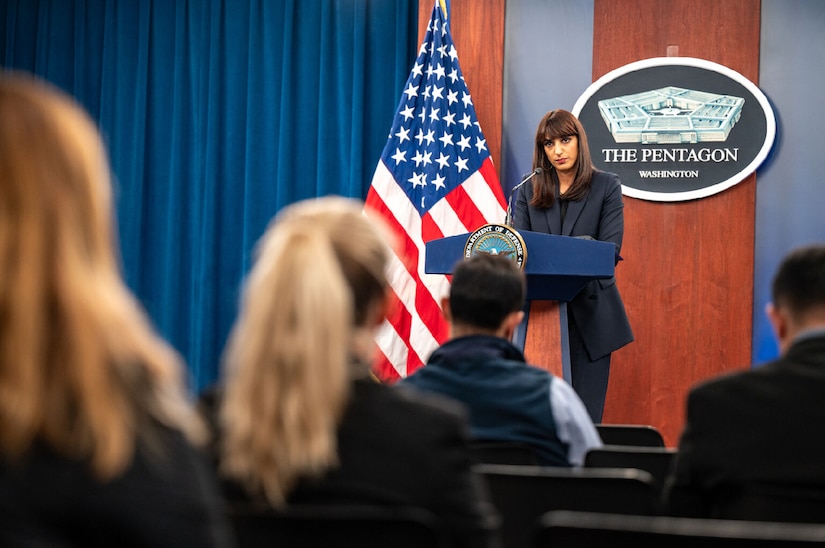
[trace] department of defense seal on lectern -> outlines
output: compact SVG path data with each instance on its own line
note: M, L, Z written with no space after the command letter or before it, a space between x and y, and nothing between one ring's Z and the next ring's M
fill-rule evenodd
M523 269L527 258L526 246L522 237L515 229L503 224L488 224L479 228L470 234L465 245L464 257L468 258L474 255L482 253L496 255L501 255L513 261L519 268Z

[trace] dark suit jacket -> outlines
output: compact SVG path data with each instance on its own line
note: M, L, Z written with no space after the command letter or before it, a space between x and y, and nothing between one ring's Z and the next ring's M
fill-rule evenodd
M690 391L687 406L687 423L680 442L679 451L666 487L667 504L671 513L701 517L725 517L726 501L737 497L740 492L781 492L798 488L818 490L822 498L819 503L820 509L825 499L825 400L825 331L817 337L799 340L779 359L756 369L727 375L701 384ZM755 516L748 519L765 519L771 516Z
M593 177L589 194L582 200L569 202L563 226L562 227L560 201L556 200L551 208L543 209L530 205L533 195L532 185L526 185L521 188L516 202L514 224L516 229L565 236L589 236L596 240L615 243L617 256L621 249L623 234L623 205L620 180L615 173L596 171ZM615 284L615 276L608 279L591 281L568 305L568 309L581 335L591 360L600 358L632 341L633 335L621 297Z
M151 449L140 441L131 463L121 475L103 483L91 473L88 463L61 456L41 443L36 443L21 462L0 460L0 546L96 547L100 546L137 547L225 547L234 546L215 475L204 455L194 449L180 432L157 426Z
M482 480L472 469L472 459L469 447L469 420L463 406L445 398L410 392L399 387L383 385L366 379L355 381L351 399L338 432L339 466L317 481L303 481L289 497L288 504L372 504L413 506L427 509L442 520L453 540L453 546L480 548L499 546L497 527L498 518ZM250 497L237 485L227 482L224 487L231 505L260 501Z

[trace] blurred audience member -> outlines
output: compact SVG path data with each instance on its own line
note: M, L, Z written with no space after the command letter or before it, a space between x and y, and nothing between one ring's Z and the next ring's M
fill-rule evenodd
M698 385L690 391L687 403L687 422L680 441L675 467L667 483L666 493L669 512L678 515L782 521L824 521L825 516L825 438L819 435L825 428L825 294L825 245L816 245L798 249L789 254L780 265L772 284L772 301L766 311L778 340L781 356L774 361L751 370L726 374Z
M276 509L288 504L368 504L413 506L428 509L442 520L455 546L480 547L496 545L495 515L480 479L471 469L466 416L455 403L433 398L413 398L394 387L378 384L370 375L374 330L384 317L389 300L385 272L390 252L376 227L362 213L362 203L344 198L327 197L291 205L277 216L259 244L259 255L247 281L241 313L231 336L226 355L226 379L222 396L218 390L221 473L230 479L226 492L232 504L261 500Z
M187 439L198 432L180 381L181 365L173 351L156 335L120 276L114 242L110 181L104 150L95 126L78 105L61 92L27 75L8 73L0 75L0 345L0 546L227 546L229 537L214 474Z

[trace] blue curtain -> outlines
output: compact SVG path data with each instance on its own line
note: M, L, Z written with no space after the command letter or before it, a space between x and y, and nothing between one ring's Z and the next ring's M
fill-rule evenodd
M0 0L0 60L5 68L29 71L59 86L79 100L99 123L112 161L123 268L126 280L141 300L159 331L178 349L190 368L192 390L199 390L219 377L220 354L237 310L241 280L248 269L255 243L271 218L281 207L300 199L330 194L364 198L416 52L418 0Z

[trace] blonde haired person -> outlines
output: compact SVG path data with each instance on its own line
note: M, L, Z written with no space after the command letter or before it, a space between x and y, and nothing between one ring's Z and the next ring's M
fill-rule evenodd
M110 183L105 152L95 126L78 105L61 92L24 74L0 73L0 337L0 545L226 546L227 530L214 475L184 435L194 433L192 415L179 382L180 365L173 351L155 334L121 278L114 250Z
M390 250L378 229L362 213L362 202L344 198L328 197L293 204L277 216L259 244L257 261L247 280L242 308L226 351L226 378L219 415L221 473L228 477L227 494L232 504L258 501L277 509L289 504L366 504L414 506L430 510L442 519L455 546L480 547L495 545L494 516L479 477L472 473L466 413L452 401L414 397L396 387L379 384L369 375L374 329L383 320L388 304L388 284L385 274Z

